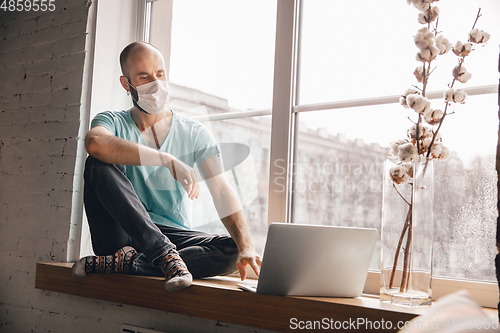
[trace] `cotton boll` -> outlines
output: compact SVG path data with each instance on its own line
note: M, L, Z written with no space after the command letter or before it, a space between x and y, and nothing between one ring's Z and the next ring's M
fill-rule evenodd
M408 104L407 106L406 98L403 96L402 95L399 99L400 104L406 108L409 108Z
M457 65L453 70L453 76L459 81L463 83L465 83L470 79L472 75L468 72L467 71L465 67L461 65Z
M438 158L441 156L442 152L444 146L440 143L434 143L430 150L430 157L434 159Z
M444 146L441 146L442 149L440 154L438 158L440 159L438 160L445 160L449 158L451 154L450 149Z
M432 110L434 109L431 109L424 113L424 118L426 122L430 125L437 125L440 121L444 114L442 110L438 109Z
M442 160L444 160L448 159L451 154L450 150L446 147L440 142L434 143L431 149L431 158Z
M422 151L420 152L421 154L426 152L430 145L432 141L432 139L431 137L427 137L419 142L421 142Z
M405 169L406 173L411 177L409 178L413 178L413 164L411 163L401 163L401 166Z
M476 29L472 29L469 33L469 41L476 43L478 43L482 38L482 33L480 29L474 28Z
M423 27L427 30L424 33L424 38L429 41L429 45L434 45L435 43L435 34L431 31L429 31L427 27Z
M430 108L430 101L425 97L418 94L409 94L406 99L409 107L410 107L418 113L422 114Z
M455 66L452 73L455 78L456 78L460 75L464 73L465 73L466 70L465 67L460 64L460 65Z
M461 53L464 53L466 55L470 54L470 53L472 50L472 44L468 42L464 44L464 51Z
M450 88L443 94L443 97L448 104L452 102L453 102L454 89Z
M437 56L438 55L440 54L440 49L434 45L432 45L429 47L430 53L431 51L431 56L429 61L430 61L434 60Z
M419 128L419 140L421 140L431 136L433 132L432 131L430 127L420 125ZM411 142L416 142L416 137L417 125L415 124L407 130L407 136L413 141Z
M464 45L461 41L457 41L455 45L454 45L452 49L454 53L458 56L460 56L460 54L463 49Z
M407 1L409 5L411 3L413 6L421 11L425 11L429 9L431 5L432 1L433 0L410 0L412 1Z
M421 107L423 108L424 104L424 97L418 94L411 94L407 96L406 99L408 106L412 108Z
M422 126L421 131L421 138L426 138L432 135L432 133L433 133L431 128L427 126Z
M423 73L423 66L420 66L415 69L414 74L418 82L422 83L424 78Z
M432 45L427 48L419 51L416 56L416 60L418 61L425 62L429 62L435 59L440 52L439 48L438 48L434 45Z
M413 87L411 87L407 89L403 95L406 98L408 95L413 94L419 94L420 96L420 91L417 89Z
M428 112L431 108L431 103L428 99L425 104L423 109L418 112L418 113L423 114L426 112Z
M430 39L426 38L426 34L428 30L427 28L421 28L414 37L414 42L416 46L420 49L426 49L430 44L432 39Z
M432 8L431 6L430 13L431 13L430 16L432 19L428 22L431 22L436 18L439 16L440 12L440 11L439 7L435 6L433 6Z
M416 125L414 125L407 130L407 135L412 141L414 144L416 141Z
M425 49L429 46L430 42L430 41L425 39L423 34L417 34L414 38L414 42L416 46L420 49Z
M414 42L416 46L420 49L424 49L429 47L430 46L435 44L434 35L427 27L423 27L417 31L417 33L414 37Z
M429 61L430 55L430 50L426 49L422 49L424 50L419 51L416 55L415 59L418 61L425 62Z
M394 156L397 156L398 152L399 143L398 145L397 142L392 142L390 143L390 147L391 151L390 154Z
M425 12L420 12L418 15L418 21L420 24L424 24L428 23L427 21L428 17L427 19L426 14Z
M438 7L434 6L434 7L429 8L431 9L419 13L418 18L418 22L422 24L426 24L431 22L435 20L438 16L440 11Z
M464 57L468 55L469 55L472 50L472 44L468 42L466 43L462 43L461 41L457 41L457 42L453 47L453 51L457 56Z
M419 148L418 154L425 154L430 146L432 141L433 131L427 126L421 126L419 132L418 148ZM416 125L413 126L413 127L408 130L409 135L413 135L412 143L416 146L417 146L417 142L415 138Z
M472 29L469 33L469 41L475 43L486 43L489 39L490 35L482 30L480 30L476 28L477 29Z
M471 76L472 76L471 73L467 72L464 74L463 74L459 80L460 82L465 83L469 80L470 80Z
M409 162L411 161L418 156L418 154L416 146L411 143L405 143L407 144L400 145L398 148L399 155L398 153L399 159L403 162Z
M440 54L445 54L449 52L449 51L452 50L452 46L453 47L451 42L449 42L449 40L445 38L443 41L442 45L444 44L446 47L446 51L445 49L444 53L441 52Z
M458 89L456 90L451 88L444 93L444 97L445 101L449 104L453 102L456 103L464 103L467 96L467 95L464 90Z
M408 101L408 105L414 110L418 113L423 113L427 105L428 99L420 95L412 94L414 95L409 95L406 100Z
M424 11L422 10L427 10L430 6L430 1L426 0L407 0L408 5L412 5L418 9Z
M409 107L412 107L418 99L422 97L418 94L411 94L407 96L406 97L406 102L407 102Z
M452 48L452 44L450 43L448 39L444 38L444 36L440 34L441 35L436 36L435 40L436 46L440 51L440 55L448 53Z
M466 92L460 89L456 89L454 95L453 94L454 102L459 103L464 103L467 96Z
M415 94L420 94L420 93L417 89L412 87L412 88L407 89L404 94L400 97L400 104L406 108L410 108L410 107L407 102L406 98L408 95Z
M411 178L406 169L403 165L398 164L398 165L392 167L389 171L389 173L393 182L397 184L404 184L409 182Z
M441 55L447 53L446 46L447 45L441 44L436 44L436 45L438 48L440 52L438 53Z
M482 37L483 37L480 42L481 43L485 43L489 40L490 36L490 34L486 32L483 31L482 33Z
M391 153L394 156L398 156L398 147L402 144L408 143L408 140L404 138L403 138L390 143Z

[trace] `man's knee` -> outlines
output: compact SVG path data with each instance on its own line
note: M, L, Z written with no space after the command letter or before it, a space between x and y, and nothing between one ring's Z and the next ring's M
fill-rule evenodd
M229 256L235 256L237 257L239 253L237 246L233 239L228 236L221 240L218 247L221 252Z
M229 237L223 241L223 247L218 249L222 250L221 251L226 257L226 267L225 272L221 275L233 273L237 271L236 264L238 259L239 253L238 247L234 241L231 237Z
M91 181L93 177L108 173L117 169L121 172L125 174L126 172L125 166L121 165L108 164L90 155L87 158L85 163L84 178L87 182Z

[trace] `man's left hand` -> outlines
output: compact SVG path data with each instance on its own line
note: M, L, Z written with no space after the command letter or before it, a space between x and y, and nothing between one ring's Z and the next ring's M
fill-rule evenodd
M245 280L247 274L245 269L249 264L255 273L258 277L260 272L260 267L262 263L262 257L256 253L255 250L249 249L245 249L239 253L238 260L236 264L240 274L241 280Z

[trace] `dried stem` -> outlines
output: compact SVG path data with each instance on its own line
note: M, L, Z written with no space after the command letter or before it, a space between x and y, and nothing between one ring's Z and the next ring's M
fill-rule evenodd
M410 206L412 205L402 196L402 195L395 184L394 183L393 181L393 187L394 187L396 191L403 200Z
M472 27L472 29L474 29L476 24L478 20L481 15L480 12L481 12L481 8L479 8L475 21Z
M395 254L394 261L389 284L389 289L392 289L394 281L397 264L399 258L399 254L401 249L403 240L411 220L412 214L412 206L410 205L405 222L400 238L398 244Z
M407 283L409 279L409 266L408 268L410 257L410 252L412 237L412 221L411 217L409 221L408 232L407 241L406 243L404 261L403 270L403 274L400 288L400 292L404 292L407 288Z

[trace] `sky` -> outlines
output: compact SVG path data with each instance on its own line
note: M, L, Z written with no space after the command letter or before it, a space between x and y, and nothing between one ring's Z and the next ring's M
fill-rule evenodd
M381 96L399 95L417 82L412 73L420 63L415 60L417 50L412 38L422 25L417 22L418 10L403 0L372 1L368 0L344 1L320 0L304 0L300 68L300 104L309 104ZM219 0L215 1L197 0L174 1L170 74L170 81L227 99L230 106L240 110L271 108L272 100L276 10L276 0ZM480 6L482 15L475 26L490 33L491 37L486 47L477 47L463 64L472 75L472 79L466 84L457 83L456 88L498 84L498 55L500 40L500 0L476 0L472 1L442 0L435 4L441 9L438 29L453 45L458 40L465 41ZM299 117L301 122L310 128L326 127L331 134L344 133L351 139L361 137L366 143L376 142L386 146L392 141L403 137L412 123L407 117L412 113L400 106L390 105L302 113ZM476 155L493 154L496 148L498 124L498 108L495 95L481 96L471 96L464 105L455 105L454 114L447 117L442 128L444 144L468 161ZM428 91L445 90L452 79L451 71L459 59L451 52L433 62L434 71L429 80ZM432 108L444 108L443 100L432 100Z

